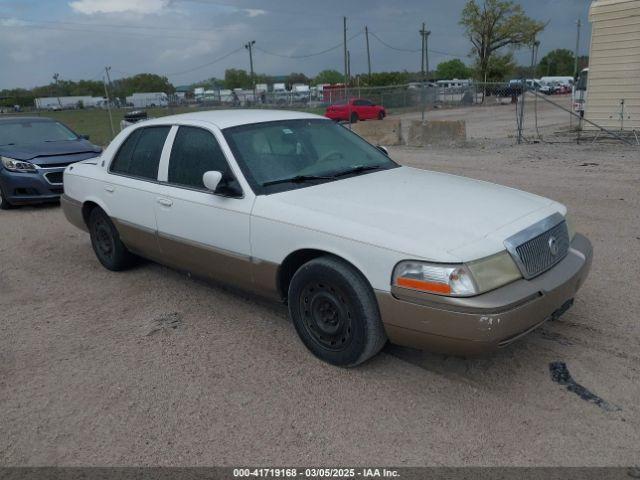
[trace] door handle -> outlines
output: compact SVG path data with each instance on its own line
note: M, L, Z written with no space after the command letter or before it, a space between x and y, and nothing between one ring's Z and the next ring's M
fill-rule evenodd
M172 206L173 203L172 200L164 198L158 198L157 201L159 204L164 206L168 207Z
M115 189L113 186L109 185L105 187L105 191L110 192L108 193L112 193L116 190Z

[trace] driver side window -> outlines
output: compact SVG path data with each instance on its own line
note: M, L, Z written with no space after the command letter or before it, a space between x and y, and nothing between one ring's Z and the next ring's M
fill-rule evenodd
M213 134L201 128L184 126L180 126L173 143L169 161L168 178L168 183L199 189L205 189L203 181L203 174L208 171L219 171L223 174L223 178L229 176L229 168L226 158Z

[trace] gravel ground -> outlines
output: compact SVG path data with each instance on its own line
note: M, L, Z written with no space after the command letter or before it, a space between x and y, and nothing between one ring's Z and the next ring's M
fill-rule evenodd
M500 99L499 103L495 97L488 97L485 105L474 107L444 108L431 110L425 113L428 120L466 120L467 139L476 140L483 140L490 139L498 141L508 136L513 138L517 137L516 112L516 105L509 103L509 99ZM567 130L570 126L572 121L575 126L576 120L571 120L569 113L541 98L537 99L528 93L525 103L523 129L526 138L535 138L538 134L545 135L551 135L558 130ZM549 97L543 97L557 105L571 109L571 95L554 95ZM421 111L415 111L401 114L397 116L403 119L417 120L421 119ZM536 116L538 128L536 130Z
M392 156L404 164L493 181L548 196L567 204L580 230L592 240L596 252L591 274L567 315L495 355L473 359L461 359L390 346L370 362L353 370L336 369L313 358L298 340L284 308L195 280L150 262L126 272L114 273L101 268L93 254L88 236L67 224L58 206L30 207L0 213L0 465L348 465L637 465L640 461L640 341L639 312L640 230L640 151L613 145L584 146L539 144L516 147L493 142L454 149L392 149ZM585 400L551 379L549 364L564 361L576 381L608 402L604 406Z

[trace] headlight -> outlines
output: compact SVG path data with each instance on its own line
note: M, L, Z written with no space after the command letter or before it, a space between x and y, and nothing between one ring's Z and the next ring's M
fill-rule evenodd
M470 296L478 293L477 288L470 272L464 264L453 265L433 264L415 261L403 261L395 266L392 278L393 285L405 288L427 292L441 295L454 296Z
M522 274L513 260L510 254L505 250L494 255L468 263L467 266L471 272L479 290L480 294L497 288L522 278Z
M460 297L477 295L505 285L523 277L507 251L503 251L497 254L465 264L453 264L447 265L413 261L404 261L397 264L393 272L392 281L393 285L400 287L434 294Z
M36 173L36 166L28 162L21 161L6 157L0 157L3 165L6 169L13 172L30 173Z

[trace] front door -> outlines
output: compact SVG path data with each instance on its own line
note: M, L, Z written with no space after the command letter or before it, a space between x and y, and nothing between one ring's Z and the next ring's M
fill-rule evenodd
M172 144L166 173L160 173L164 192L157 196L155 205L158 228L158 237L163 261L177 268L246 288L251 286L250 214L253 203L253 194L237 198L216 194L206 189L201 178L206 171L222 171L224 181L237 182L214 134L207 129L193 126L179 126Z

